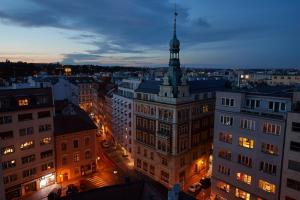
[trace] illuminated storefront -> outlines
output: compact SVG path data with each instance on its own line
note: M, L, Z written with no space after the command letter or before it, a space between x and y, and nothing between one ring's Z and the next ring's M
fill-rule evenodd
M55 183L55 174L53 173L46 175L40 178L39 181L39 187L42 188L43 188L50 185Z

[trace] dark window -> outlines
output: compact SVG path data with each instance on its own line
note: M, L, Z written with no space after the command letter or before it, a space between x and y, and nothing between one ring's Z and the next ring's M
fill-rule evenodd
M50 111L40 111L42 112L38 112L38 118L46 118L51 116L51 115Z
M300 123L294 122L292 122L292 131L299 132L300 132Z
M290 143L290 150L295 151L296 151L300 152L300 143L292 141Z
M2 162L2 168L3 170L15 167L16 165L16 160L12 160L8 161Z
M292 179L287 178L287 187L291 188L295 190L300 191L300 182Z
M32 114L33 113L27 113L25 114L19 114L18 117L18 121L23 121L32 120L33 119Z
M288 168L292 170L294 170L300 172L300 162L295 161L291 160L288 160Z
M73 142L73 146L74 148L78 148L79 146L78 140L74 140Z
M7 124L12 123L12 116L1 116L0 119L0 124Z
M5 140L8 139L13 138L13 131L8 131L4 132L0 132L0 138L1 140Z
M67 144L66 143L62 143L61 145L61 149L62 151L66 151L67 149Z
M53 151L52 150L48 150L48 151L41 152L40 155L41 159L52 156L53 155Z
M35 161L35 154L31 154L33 155L26 156L21 158L22 162L22 164L25 164L30 163Z

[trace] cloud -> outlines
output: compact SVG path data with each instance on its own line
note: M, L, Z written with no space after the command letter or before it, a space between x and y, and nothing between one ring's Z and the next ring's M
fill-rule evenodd
M167 0L153 0L149 1L137 0L73 0L21 0L18 6L7 6L0 9L0 18L6 23L14 23L21 26L28 27L51 27L75 30L83 33L75 36L71 36L70 39L85 43L92 44L95 48L85 52L77 52L68 54L64 54L64 63L70 62L71 63L82 61L101 63L101 58L106 57L107 59L107 54L122 54L131 53L127 60L137 59L153 50L164 51L168 50L168 42L172 34L173 3ZM237 23L226 26L220 26L214 23L209 17L191 16L188 8L178 5L178 37L186 47L199 46L198 44L230 41L265 29L255 24L247 24ZM27 6L29 1L31 6ZM123 56L124 60L128 57Z

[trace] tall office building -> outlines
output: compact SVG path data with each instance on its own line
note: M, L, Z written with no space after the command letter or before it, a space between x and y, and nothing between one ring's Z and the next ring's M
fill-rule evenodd
M1 158L3 174L3 180L6 197L6 199L10 199L20 197L29 194L55 182L54 154L53 127L53 102L51 88L34 88L30 89L0 90L0 120Z
M169 187L177 183L184 185L189 177L196 175L205 176L208 169L209 157L212 141L213 116L214 104L214 91L224 87L224 81L188 81L181 70L179 58L180 44L176 34L176 19L177 13L175 13L174 20L174 28L173 37L170 42L170 55L168 72L164 76L163 81L143 80L135 91L134 102L134 129L133 135L135 142L134 158L135 168L139 171L155 180Z
M243 199L248 200L260 200L264 199L273 200L279 199L281 178L282 160L283 158L285 133L287 114L291 109L292 95L287 92L287 87L277 87L265 86L251 89L240 89L222 92L217 92L216 100L215 121L214 129L212 187L212 194L213 198L225 200Z
M285 145L283 163L282 177L281 186L281 200L294 200L299 199L300 195L300 92L295 92L293 96L293 108L292 112L288 113L286 130Z

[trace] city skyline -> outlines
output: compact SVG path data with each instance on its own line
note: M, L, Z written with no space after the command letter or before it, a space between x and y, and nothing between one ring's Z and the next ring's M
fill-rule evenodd
M9 59L13 61L40 62L60 62L64 64L84 64L138 66L167 66L168 60L168 41L171 36L172 18L175 1L166 1L144 2L134 0L113 2L109 1L91 1L87 4L83 1L23 1L13 2L4 0L0 9L0 27L2 34L0 41L2 48L0 52L0 60ZM178 37L182 43L181 47L184 51L181 57L183 66L192 67L196 66L203 67L295 67L299 66L300 60L297 55L300 41L297 36L300 31L300 27L297 23L299 3L290 1L283 3L279 1L266 2L254 1L243 2L235 1L226 2L194 1L177 1L178 19Z

